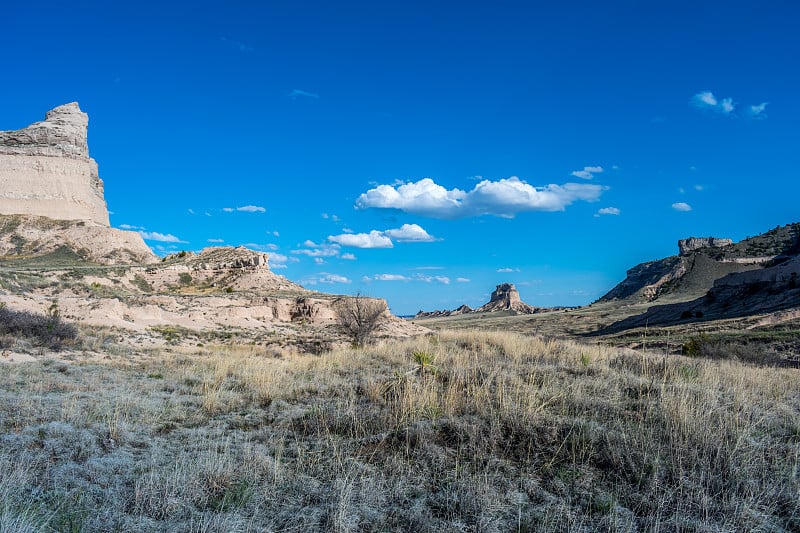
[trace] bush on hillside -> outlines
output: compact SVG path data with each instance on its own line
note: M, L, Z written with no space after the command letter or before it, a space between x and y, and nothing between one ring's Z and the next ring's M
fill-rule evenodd
M15 310L10 309L4 304L0 304L0 347L6 347L14 343L16 337L23 337L36 343L52 349L60 349L67 341L74 341L77 337L78 333L76 325L62 321L57 307L54 303L46 314Z

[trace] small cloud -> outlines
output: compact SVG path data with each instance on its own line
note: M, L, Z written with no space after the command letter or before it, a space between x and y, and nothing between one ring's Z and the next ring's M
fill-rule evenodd
M414 270L442 270L445 268L441 266L419 266L421 267L416 267L412 269Z
M690 103L695 107L702 109L707 109L727 115L732 113L735 109L735 104L732 98L725 98L721 100L718 100L711 91L703 91L696 94L690 99Z
M213 243L223 243L225 242L224 239L210 238L206 240L208 241L206 242Z
M341 259L346 260L355 260L357 259L355 255L351 253L345 253L341 255Z
M227 212L238 211L236 212L263 213L267 210L264 207L252 205L243 206L234 208L224 208L223 210Z
M118 226L120 229L132 231L142 230L146 229L143 227L126 224L122 224Z
M351 283L351 280L346 277L336 274L332 274L324 273L319 277L317 278L319 283L334 284L336 283L347 284Z
M436 239L430 235L420 226L416 224L403 224L401 228L386 230L383 234L389 237L395 239L400 242L434 242Z
M377 274L373 276L373 280L382 281L408 281L411 279L403 275L397 274Z
M518 268L501 268L496 271L499 273L505 273L520 272L520 269Z
M692 187L697 191L702 191L706 188L702 185L700 184L696 184Z
M328 237L329 241L345 246L367 249L372 248L392 248L393 244L390 238L386 237L382 232L373 229L370 233L348 234L337 235Z
M307 241L304 243L305 249L298 249L291 252L292 254L305 255L309 257L334 257L339 255L340 251L340 247L336 244L330 245L313 243L313 241Z
M765 112L766 107L768 104L767 102L763 102L763 103L756 105L749 106L748 110L748 114L750 118L757 119L762 119L767 118L767 114Z
M450 284L450 278L445 276L430 276L419 273L414 275L414 279L417 280L422 281L427 283L436 282L444 284Z
M295 262L299 261L295 258L291 258L283 254L275 253L269 253L268 256L270 269L286 269L289 262Z
M325 264L326 262L323 258L319 257L315 257L314 259L314 263L319 265L320 264Z
M682 202L672 203L672 208L677 211L683 212L687 212L692 210L692 208L688 203Z
M196 214L194 213L196 212L192 209L191 208L187 209L187 212L192 215Z
M162 242L182 243L186 243L187 241L180 240L179 238L171 234L164 234L155 232L137 231L142 237L143 239L148 240Z
M471 281L469 278L461 277L457 277L455 281L459 283L467 283Z
M594 174L603 173L603 168L599 166L586 166L581 170L573 171L570 175L583 179L590 179L594 178Z
M621 213L620 209L619 209L615 207L605 207L607 208L602 208L598 210L595 216L610 215L618 215Z
M321 96L318 94L298 89L294 89L289 93L289 97L296 100L298 96L303 97L317 99Z
M267 232L270 233L275 237L280 237L280 233L277 231L273 231L271 232Z

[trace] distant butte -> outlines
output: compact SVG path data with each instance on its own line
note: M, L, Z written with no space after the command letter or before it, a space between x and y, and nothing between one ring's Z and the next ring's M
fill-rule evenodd
M420 310L415 316L415 318L431 318L476 313L484 313L504 311L514 314L532 314L543 311L545 309L535 307L522 302L519 293L514 284L508 283L497 285L495 291L491 294L490 301L477 309L471 309L469 306L463 305L453 310L440 310L429 312Z

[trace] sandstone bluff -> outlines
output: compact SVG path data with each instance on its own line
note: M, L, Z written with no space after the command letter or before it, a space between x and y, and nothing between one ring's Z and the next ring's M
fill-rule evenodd
M47 113L44 120L19 130L0 131L0 227L0 256L26 256L46 254L65 247L84 259L99 263L155 262L157 258L137 233L110 228L109 217L104 196L104 185L98 174L97 162L90 157L87 140L89 116L75 102L59 106Z
M12 131L0 131L0 213L38 215L60 220L81 220L105 227L110 225L104 197L103 183L98 174L97 164L89 155L87 139L88 115L81 111L77 103L73 102L55 108L47 113L44 121L35 123L23 129Z

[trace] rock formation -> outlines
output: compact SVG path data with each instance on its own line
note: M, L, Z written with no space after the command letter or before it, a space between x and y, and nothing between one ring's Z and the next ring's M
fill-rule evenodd
M495 291L491 295L489 302L475 310L475 312L512 311L523 314L531 314L536 312L536 308L521 301L519 293L514 284L504 283L497 286Z
M17 214L43 216L59 220L81 220L96 225L109 227L109 220L104 197L103 183L99 176L96 162L89 156L87 140L88 117L75 102L57 107L46 114L45 120L16 131L0 131L0 214Z
M679 255L686 255L690 252L704 248L722 248L733 244L732 239L727 239L711 237L703 238L690 237L688 238L679 240L678 244L679 248Z
M421 310L416 314L414 318L432 318L452 316L476 313L481 313L501 311L508 311L518 314L533 314L541 311L544 309L534 307L522 302L519 293L514 284L505 283L497 285L495 291L491 294L490 301L477 309L473 309L466 305L463 305L453 310L440 310L429 312Z

